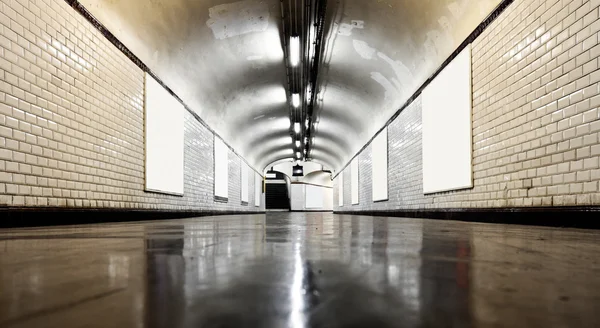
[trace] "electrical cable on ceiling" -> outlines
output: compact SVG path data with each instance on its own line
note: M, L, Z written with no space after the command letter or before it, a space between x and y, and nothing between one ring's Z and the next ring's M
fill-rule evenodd
M298 142L294 142L292 146L296 156L300 158L304 155L304 160L309 160L311 145L314 141L314 124L315 120L313 116L316 97L319 91L317 86L318 80L319 68L323 50L323 40L326 9L327 4L326 0L281 0L281 7L283 26L283 36L287 58L286 62L290 103L290 132L293 136L293 141L298 137Z

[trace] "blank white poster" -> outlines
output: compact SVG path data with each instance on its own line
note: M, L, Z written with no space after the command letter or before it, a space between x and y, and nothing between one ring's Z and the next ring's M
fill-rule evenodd
M422 96L423 140L423 183L424 193L430 193L469 188L473 187L472 166L472 94L471 61L471 46L469 45L437 76L423 92Z
M306 185L305 194L305 205L306 209L323 209L324 205L324 187L320 187L311 185Z
M222 140L215 136L214 139L214 186L215 196L224 198L228 198L228 153L229 149Z
M249 203L249 184L248 167L246 163L242 162L241 165L241 202Z
M355 205L359 204L359 169L358 160L356 157L351 163L351 196L352 204Z
M333 197L334 189L332 188L323 188L323 206L322 210L327 211L333 211Z
M388 199L388 132L387 127L372 141L372 193L373 201L382 201Z
M256 174L255 177L255 191L254 195L255 201L255 205L256 207L260 207L262 194L262 185L263 181L262 177L258 174Z
M338 205L339 207L343 207L344 205L344 181L343 176L344 172L342 170L338 176Z
M145 189L149 191L183 195L184 191L184 106L172 96L152 77L146 73L145 78Z

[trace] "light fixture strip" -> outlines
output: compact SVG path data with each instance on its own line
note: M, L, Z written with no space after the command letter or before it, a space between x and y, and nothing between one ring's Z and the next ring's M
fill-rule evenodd
M294 108L298 108L300 105L300 95L297 93L293 93L292 96L292 104Z
M289 55L290 59L290 64L294 67L298 66L300 61L300 40L299 36L292 36L290 39L290 47L289 51L290 51Z

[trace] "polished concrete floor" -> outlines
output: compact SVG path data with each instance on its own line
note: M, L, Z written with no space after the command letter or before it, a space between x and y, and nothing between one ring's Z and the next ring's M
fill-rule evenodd
M26 229L0 230L0 327L434 327L600 327L600 231L484 224L427 220L310 214L273 213L266 215L214 217L182 220Z

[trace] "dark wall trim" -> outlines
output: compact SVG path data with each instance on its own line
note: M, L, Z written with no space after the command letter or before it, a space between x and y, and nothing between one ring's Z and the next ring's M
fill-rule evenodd
M231 215L254 214L265 214L264 211L249 212L229 211L181 211L147 210L111 209L100 209L84 208L78 209L56 208L2 208L0 211L0 228L75 225L99 223L129 222L159 220L193 218L198 217Z
M178 95L172 90L140 59L96 18L77 0L65 0L65 2L86 19L91 24L109 41L128 58L142 70L150 75L170 94L183 105L186 110L199 122L214 135L222 140L231 150L235 154L251 168L257 173L262 176L262 172L258 170L251 165L230 145L218 134L195 112L188 107Z
M465 48L479 37L504 11L515 0L503 0L475 29L459 46L441 65L393 115L357 153L332 177L334 179L349 166L351 162L363 152L383 130L396 120L402 111L411 105L421 94L426 87L452 62Z
M217 196L215 195L213 199L214 199L215 202L222 203L228 203L228 200L230 200L226 197Z
M291 182L291 184L302 185L308 185L312 186L325 188L328 189L333 189L333 187L331 186L326 186L313 183L301 182Z
M590 206L588 207L551 207L489 208L467 209L404 210L384 211L336 211L335 214L366 216L400 217L459 221L504 224L509 224L539 226L590 229L600 229L600 206Z
M294 210L289 212L296 213L333 213L333 211L329 210Z

